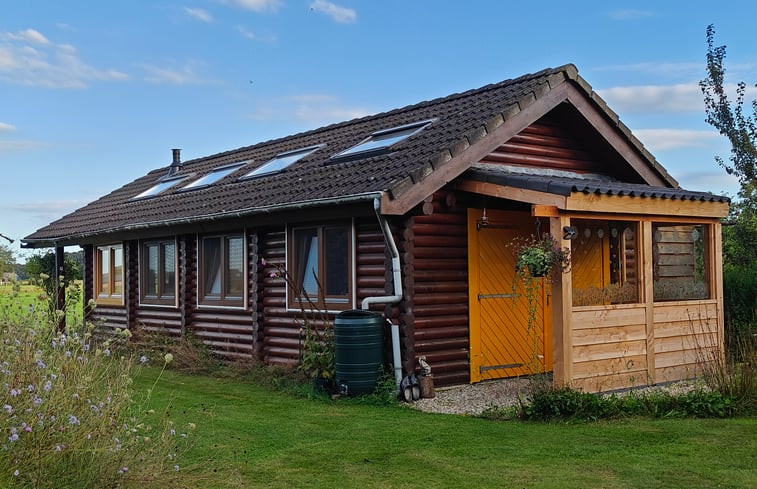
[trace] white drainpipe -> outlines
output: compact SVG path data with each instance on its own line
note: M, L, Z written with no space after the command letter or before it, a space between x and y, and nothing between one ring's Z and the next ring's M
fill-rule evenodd
M361 306L363 310L368 310L372 304L391 304L399 302L403 296L399 253L397 248L388 223L384 217L380 212L380 197L374 198L374 208L386 243L389 248L391 256L393 280L394 295L386 296L377 296L364 298ZM393 357L394 371L396 383L398 390L402 379L402 371L400 347L399 325L392 323L387 319L391 326L391 330Z

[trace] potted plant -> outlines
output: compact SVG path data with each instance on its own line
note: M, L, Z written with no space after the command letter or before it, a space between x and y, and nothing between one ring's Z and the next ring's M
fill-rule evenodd
M523 282L527 311L527 333L532 342L532 356L529 367L532 373L540 373L544 370L543 357L539 355L540 330L536 327L538 303L538 297L543 284L539 278L547 276L554 270L565 272L570 268L570 251L566 248L562 248L556 240L549 233L539 236L532 236L514 243L516 274ZM513 299L518 296L515 292L516 286L514 281L513 286Z
M557 241L549 234L544 234L538 238L533 236L517 245L516 252L516 271L523 279L526 273L531 277L543 277L548 275L554 269L564 272L570 267L570 255L569 250L565 248L561 248Z

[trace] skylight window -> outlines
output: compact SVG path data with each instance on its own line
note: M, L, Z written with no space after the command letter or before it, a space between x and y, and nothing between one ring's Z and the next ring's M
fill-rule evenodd
M240 179L244 179L262 176L278 172L282 170L309 155L324 145L318 145L278 154L272 159L264 164L241 177Z
M152 187L135 196L130 200L134 200L152 197L157 195L173 187L179 183L185 180L186 177L181 177L173 178L160 181Z
M355 159L380 154L386 152L390 147L420 131L433 121L427 120L419 122L379 131L375 132L358 144L339 153L333 156L332 159Z
M206 187L211 185L222 179L242 166L246 162L242 162L215 168L209 173L198 179L182 187L179 191L187 191Z

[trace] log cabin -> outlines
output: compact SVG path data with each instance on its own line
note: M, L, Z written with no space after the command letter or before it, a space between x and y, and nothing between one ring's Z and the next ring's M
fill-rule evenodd
M720 221L729 211L729 198L682 188L570 64L417 104L189 161L174 149L172 161L24 238L26 248L53 247L61 259L64 246L79 245L85 253L84 298L98 304L86 313L105 329L140 327L179 336L190 332L220 358L255 358L269 364L297 366L302 344L297 298L306 292L329 315L367 305L398 326L403 373L417 371L418 357L425 356L439 386L523 375L532 372L535 358L540 371L551 372L554 383L596 392L695 377L702 355L719 354L723 347L723 307ZM523 291L515 275L514 241L548 232L571 253L571 268L542 279L538 286L534 326L529 324ZM292 287L271 270L285 268L294 280Z

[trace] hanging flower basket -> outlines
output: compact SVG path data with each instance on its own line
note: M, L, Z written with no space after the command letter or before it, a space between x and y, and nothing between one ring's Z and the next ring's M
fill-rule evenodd
M549 234L545 234L540 238L533 237L517 245L516 250L516 271L519 275L523 275L527 273L529 277L543 277L548 275L554 268L563 272L569 268L570 264L569 250L560 247L556 240Z

